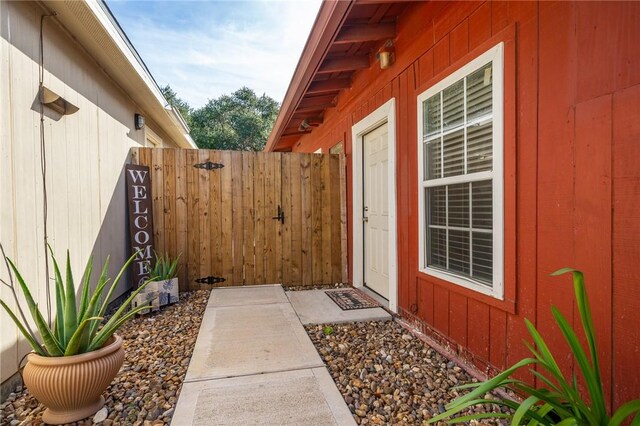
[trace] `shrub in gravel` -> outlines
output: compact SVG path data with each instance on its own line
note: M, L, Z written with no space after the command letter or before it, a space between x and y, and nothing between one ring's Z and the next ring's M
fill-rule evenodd
M581 374L588 393L588 398L581 390L575 373L570 377L565 377L544 339L530 321L525 319L526 325L532 337L535 347L525 342L533 357L524 359L486 382L469 385L472 391L447 405L447 411L432 419L431 423L458 414L470 406L487 402L483 396L487 392L501 388L513 390L524 397L524 401L499 400L498 404L505 406L515 411L508 413L474 414L455 417L450 421L455 423L483 418L490 416L510 419L512 425L528 424L532 426L543 425L617 426L629 421L632 426L640 426L640 398L621 405L611 416L607 410L600 371L593 321L582 272L565 267L551 275L559 275L572 272L574 290L587 348L585 349L569 322L557 308L552 307L552 313L571 351L572 356ZM544 385L540 388L535 388L524 382L511 376L518 370L530 366L537 366L537 370L529 369Z

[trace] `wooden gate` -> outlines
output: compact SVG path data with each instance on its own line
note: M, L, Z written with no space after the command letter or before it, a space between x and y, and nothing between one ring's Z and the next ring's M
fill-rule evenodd
M155 245L157 252L167 252L173 256L181 255L179 278L181 290L207 288L214 284L219 286L281 283L289 285L327 284L346 281L347 257L346 237L345 172L342 157L335 155L143 148L132 149L132 163L149 166L151 177Z

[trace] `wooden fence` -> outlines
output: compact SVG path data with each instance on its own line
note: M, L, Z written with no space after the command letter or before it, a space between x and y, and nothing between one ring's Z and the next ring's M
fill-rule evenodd
M135 148L132 163L148 166L151 172L155 250L181 256L179 277L181 290L207 288L216 285L242 285L280 283L291 285L327 284L346 281L347 266L345 169L342 157L335 155L245 152L148 148ZM217 284L219 277L225 281Z

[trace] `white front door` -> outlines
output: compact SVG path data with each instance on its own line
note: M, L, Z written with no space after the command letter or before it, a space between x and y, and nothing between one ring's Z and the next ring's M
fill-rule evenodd
M388 125L386 123L363 136L363 206L364 284L384 298L389 300L389 228L388 159Z

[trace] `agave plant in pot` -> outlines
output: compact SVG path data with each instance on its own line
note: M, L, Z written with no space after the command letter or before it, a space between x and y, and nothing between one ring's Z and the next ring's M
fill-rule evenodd
M104 321L110 299L125 271L136 255L131 256L112 282L108 276L109 258L105 261L97 282L91 283L93 260L89 260L82 279L80 293L78 299L71 269L69 253L67 251L65 279L51 249L49 249L53 263L55 287L55 318L52 327L45 319L24 279L13 261L3 256L9 270L9 282L1 282L10 288L14 298L17 314L1 299L0 303L34 350L27 357L27 363L23 372L24 381L31 394L47 407L42 418L44 422L52 424L69 423L92 415L104 406L105 401L101 395L118 372L124 360L123 339L114 333L130 318L146 306L128 310L131 301L148 283L138 287L108 320ZM19 300L13 276L19 285L37 333L32 329ZM42 345L38 339L38 334L42 337Z
M153 282L149 286L149 287L158 291L159 297L159 305L163 306L168 304L177 302L179 298L178 283L177 273L178 271L178 263L180 255L174 259L171 258L169 254L159 255L156 253L155 263L151 275L155 277Z

